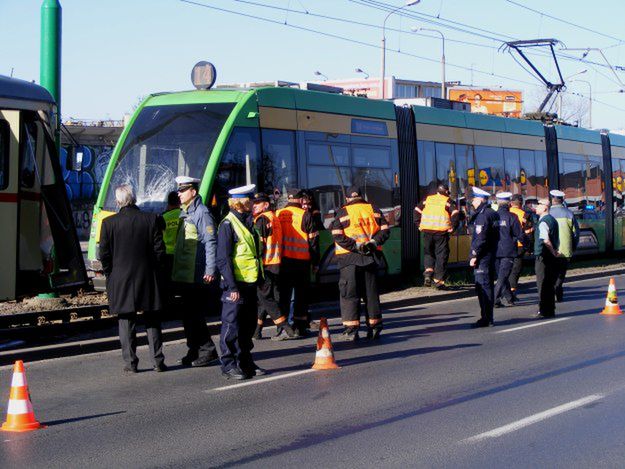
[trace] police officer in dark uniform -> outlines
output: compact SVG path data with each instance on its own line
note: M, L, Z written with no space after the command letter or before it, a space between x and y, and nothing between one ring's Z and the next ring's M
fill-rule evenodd
M499 234L497 213L491 209L488 203L489 193L477 187L472 188L474 196L472 200L472 205L475 210L469 221L473 229L470 256L470 265L474 270L476 291L480 306L481 318L472 327L486 327L493 326L494 288L495 261Z
M509 279L511 294L513 302L519 301L516 295L518 287L518 282L522 270L525 254L531 252L533 233L533 222L532 213L522 208L523 204L523 196L519 194L514 194L511 199L510 213L514 214L519 220L523 232L522 237L517 244L517 252L513 263L513 267Z
M497 215L499 219L498 223L499 229L499 241L497 248L495 266L497 274L497 281L494 294L495 302L495 307L508 306L513 306L514 302L510 288L509 279L517 252L517 243L522 237L522 230L517 216L510 212L510 202L512 195L510 192L501 192L496 195L498 206Z
M218 227L216 263L221 275L222 295L222 322L220 340L222 374L228 379L247 379L257 375L262 375L266 372L254 363L251 353L253 346L252 337L254 333L257 319L257 284L261 274L258 236L254 229L251 213L251 196L255 188L253 184L229 190L230 197L228 203L230 210Z

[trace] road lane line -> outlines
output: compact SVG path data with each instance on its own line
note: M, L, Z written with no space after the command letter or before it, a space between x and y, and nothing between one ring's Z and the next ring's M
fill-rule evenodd
M220 387L212 389L205 390L204 392L208 392L229 390L244 387L268 382L291 377L313 372L317 371L311 368L290 373L283 374L260 379L254 379L250 380L237 384Z
M542 321L527 325L511 328L497 331L494 333L502 333L511 332L524 329L536 327L553 324L559 322L571 319L570 317L566 317L562 318L554 319L550 320Z
M553 408L533 415L514 422L474 436L462 441L469 443L478 442L485 439L492 438L496 438L523 428L563 413L583 406L603 398L604 394L595 394Z

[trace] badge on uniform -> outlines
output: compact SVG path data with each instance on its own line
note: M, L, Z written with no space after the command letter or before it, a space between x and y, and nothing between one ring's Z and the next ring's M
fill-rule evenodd
M475 227L477 235L478 234L480 234L482 230L483 226L481 225L476 225Z

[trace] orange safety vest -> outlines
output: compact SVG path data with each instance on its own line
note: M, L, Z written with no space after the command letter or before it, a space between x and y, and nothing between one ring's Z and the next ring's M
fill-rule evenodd
M524 228L525 222L525 211L519 208L515 207L510 207L510 212L517 216L517 217L522 228ZM519 247L523 246L524 245L520 242L516 242Z
M302 230L302 225L303 217L306 211L300 207L288 206L276 212L280 221L282 233L282 256L287 258L303 260L311 260L309 249L308 234Z
M268 227L271 228L271 234L264 240L265 248L263 259L263 265L267 266L272 265L279 265L281 261L282 247L282 231L281 222L273 211L265 211L254 218L255 223L261 215L262 216L266 217L268 221Z
M356 203L358 204L347 205L343 207L347 212L347 216L341 217L340 222L342 223L349 220L349 225L343 229L343 233L348 237L354 240L356 243L361 244L371 241L376 233L381 230L376 218L374 210L372 205L367 203ZM351 252L335 243L335 255L343 255ZM382 250L381 246L377 246L377 250Z
M445 209L449 201L449 197L441 194L435 194L427 197L424 204L424 208L421 215L421 221L418 229L421 231L428 230L426 231L446 232L452 228L451 220L449 212Z

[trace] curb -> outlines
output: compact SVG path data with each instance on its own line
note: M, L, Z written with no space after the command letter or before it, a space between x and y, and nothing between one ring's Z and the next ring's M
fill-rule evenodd
M19 359L28 362L102 352L120 349L119 340L117 336L94 339L90 339L72 342L9 350L0 351L0 366L8 365ZM451 301L473 297L475 291L471 288L460 291L432 296L425 296L400 299L382 302L382 306L386 309L393 309L402 307L436 303L440 301ZM616 276L625 274L625 268L612 271L583 273L566 278L568 282L581 281L595 278L599 276ZM323 316L330 317L338 316L338 302L329 302L321 305L317 305L312 308L313 317L318 318L322 312ZM185 338L183 327L176 327L163 330L163 343L177 341ZM219 335L221 323L213 320L207 323L210 335ZM145 332L137 333L137 346L147 345L147 336ZM535 278L531 277L520 282L521 286L535 283Z

